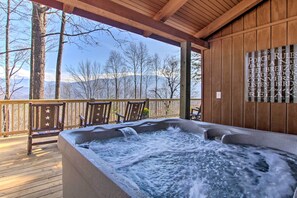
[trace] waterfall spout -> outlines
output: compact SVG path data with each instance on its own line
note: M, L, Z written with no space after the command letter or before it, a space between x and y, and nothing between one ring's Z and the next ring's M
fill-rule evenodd
M129 127L124 127L126 128L122 128L118 130L121 131L125 138L129 140L140 140L140 138L138 134L133 128Z

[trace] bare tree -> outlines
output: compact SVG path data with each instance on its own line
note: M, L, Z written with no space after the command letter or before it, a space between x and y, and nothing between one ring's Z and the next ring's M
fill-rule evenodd
M48 99L53 99L55 95L55 85L52 83L46 83L45 88L45 98Z
M136 100L137 96L137 78L139 67L139 61L137 45L134 43L130 43L128 47L125 50L125 58L128 64L128 65L131 69L133 74L134 90L134 97Z
M123 59L120 53L114 50L110 52L110 55L108 61L107 59L106 67L106 71L109 75L114 81L115 99L118 99L119 97L119 89L120 83L119 85L122 72L122 68L124 64Z
M164 60L164 64L162 69L161 72L163 76L166 80L167 84L167 88L169 91L169 98L172 99L178 91L178 89L180 85L180 71L179 62L175 56L171 56L173 57L168 57Z
M74 97L72 93L73 93L73 89L72 84L73 83L67 82L60 84L62 85L61 88L61 97L64 99L70 99Z
M158 88L159 73L160 65L160 59L157 53L156 52L152 58L152 65L154 73L155 79L155 90L154 88L155 96L153 97L158 98L157 92Z
M129 96L133 95L134 92L133 88L133 84L131 76L129 75L129 71L127 67L125 65L122 70L122 75L123 81L122 79L123 85L123 98L129 98Z
M164 78L165 78L165 82L162 87L157 89L158 90L154 90L155 94L160 98L168 98L172 99L175 96L179 89L180 83L180 71L179 62L175 56L170 56L172 57L167 57L164 61L163 68L162 66L161 73ZM168 114L171 103L171 101L167 102L163 102L166 110L165 114L167 115Z
M139 68L140 75L139 92L139 98L142 98L143 86L143 76L144 72L149 70L150 58L148 52L147 46L143 43L141 41L138 45L138 50Z
M16 74L22 67L26 62L26 51L11 49L11 47L17 47L20 42L16 39L11 39L11 24L13 20L20 20L20 18L12 18L12 15L19 17L20 13L16 10L23 5L23 1L16 2L9 0L7 0L6 4L3 2L1 2L0 7L2 11L6 14L5 27L5 52L2 52L0 55L5 54L5 86L0 86L1 95L4 95L4 100L10 100L13 94L17 91L23 87L19 85L23 79L16 79ZM3 106L3 121L4 131L9 131L9 109L5 106ZM20 36L18 40L23 40ZM15 54L11 55L12 51Z
M12 26L12 21L21 21L23 15L21 12L17 11L25 5L23 0L15 2L16 1L7 0L6 4L3 2L1 2L0 7L2 11L6 14L5 27L5 51L0 53L0 55L5 55L5 88L1 87L2 92L5 89L4 99L9 100L13 94L15 92L21 88L16 85L21 83L17 81L19 80L11 82L12 78L14 78L18 72L27 61L27 50L21 47L23 38L21 36L17 37L20 39L11 38L14 36L11 31L15 30L14 33L19 34Z
M191 61L192 69L192 78L195 84L196 83L197 83L201 81L201 54L200 54L193 52L191 57L192 57Z
M89 99L98 97L99 93L102 88L102 86L100 80L101 68L99 64L95 62L93 64L89 61L85 61L87 62L80 62L78 66L78 68L70 67L67 68L67 71L72 77L75 82L75 86L73 86L74 92L76 96L80 98Z
M56 71L56 85L55 98L59 98L60 94L61 71L64 43L74 44L83 50L82 45L83 43L89 46L93 46L100 45L98 41L100 38L98 33L105 33L111 36L116 43L120 46L126 41L122 40L116 38L111 31L112 27L106 26L105 25L87 20L80 17L69 16L66 19L66 13L62 11L61 21L60 32L52 32L47 34L46 36L54 36L59 35L58 54L57 58ZM68 24L66 32L66 24Z
M105 89L105 98L110 99L111 98L110 89L110 79L106 76L103 80L104 85Z

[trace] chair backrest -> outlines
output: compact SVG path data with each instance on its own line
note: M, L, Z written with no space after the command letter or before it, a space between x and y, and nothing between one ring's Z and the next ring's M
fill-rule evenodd
M85 121L84 125L85 127L88 126L104 124L108 124L109 120L110 113L111 107L112 102L87 102L86 113L85 117Z
M137 102L132 102L128 101L124 117L124 122L130 121L134 121L141 120L142 118L143 112L145 105L145 101Z
M44 104L46 103L36 104L30 103L29 106L29 131L31 132L46 131L63 131L64 129L65 104L66 103L56 103Z

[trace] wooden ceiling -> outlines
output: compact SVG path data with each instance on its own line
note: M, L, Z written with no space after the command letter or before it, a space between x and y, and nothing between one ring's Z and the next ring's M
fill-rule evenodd
M36 2L59 9L104 23L139 34L172 44L177 45L186 40L192 42L192 48L199 51L210 47L206 40L211 34L263 1L264 0L32 0Z

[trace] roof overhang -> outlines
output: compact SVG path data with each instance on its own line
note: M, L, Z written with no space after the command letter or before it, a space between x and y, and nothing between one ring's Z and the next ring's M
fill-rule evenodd
M163 6L151 14L147 14L148 10L144 11L136 8L137 4L143 6L142 9L146 9L144 5L152 4L154 1L147 0L143 2L133 0L129 1L111 0L32 0L32 1L70 13L96 21L134 33L170 44L178 46L185 41L191 42L193 51L200 52L210 47L208 42L202 39L208 39L209 36L254 7L265 0L226 0L223 2L216 0L212 3L216 4L216 9L210 6L211 3L205 0L169 0L166 2L157 2ZM209 9L201 16L199 11L193 11L192 7L199 4L201 7ZM214 14L215 10L220 11L220 15ZM190 19L191 25L189 30L189 24L185 24ZM191 11L191 15L185 15ZM196 17L200 17L197 23ZM201 20L201 24L198 26L199 20ZM209 10L213 13L208 13ZM200 9L201 13L204 11Z
M123 6L114 3L110 1L102 0L97 1L89 0L79 1L75 0L33 0L34 2L42 4L56 9L63 10L69 13L69 8L71 11L71 13L76 15L90 19L96 21L131 32L141 35L144 35L146 30L147 31L151 32L150 38L154 39L170 44L177 46L180 46L180 43L184 41L190 41L192 44L192 50L200 53L204 49L209 49L209 43L201 39L196 38L179 30L173 28L159 21L156 21L148 17L126 8ZM122 13L125 16L121 16ZM65 10L66 6L67 10Z

